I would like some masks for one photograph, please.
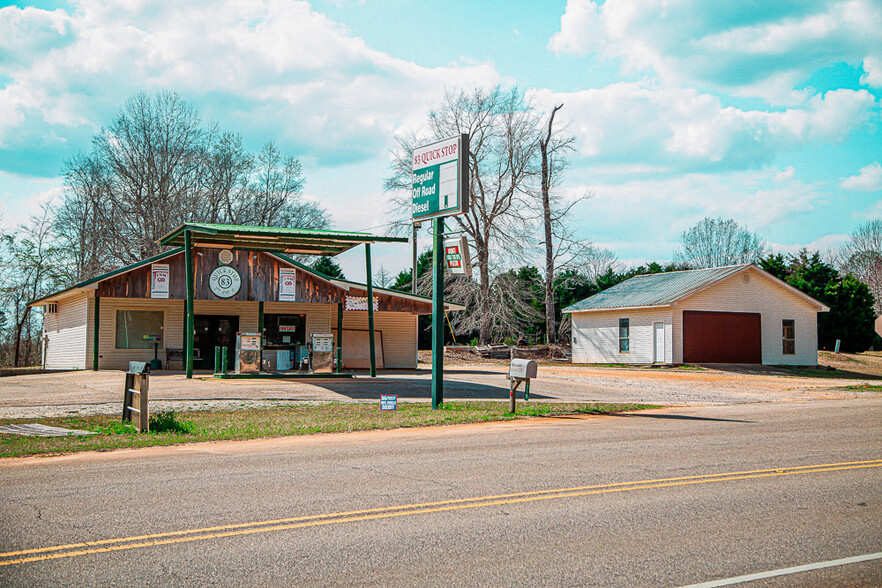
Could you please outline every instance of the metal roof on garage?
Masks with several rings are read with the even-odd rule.
[[[640,275],[633,277],[566,308],[562,312],[568,313],[584,311],[611,309],[669,306],[714,284],[750,268],[787,290],[816,306],[823,312],[829,310],[825,305],[750,263],[731,266]]]

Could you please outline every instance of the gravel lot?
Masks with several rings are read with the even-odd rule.
[[[845,378],[797,377],[786,371],[760,366],[721,366],[697,370],[668,369],[625,369],[589,366],[576,366],[552,362],[542,364],[531,388],[531,400],[578,402],[642,402],[666,405],[716,405],[882,396],[878,391],[855,390],[847,387],[880,384],[874,376],[850,372]],[[375,380],[362,373],[348,380],[216,380],[204,375],[187,381],[181,373],[158,372],[150,378],[150,410],[197,410],[211,408],[233,408],[321,402],[376,402],[381,394],[398,394],[400,401],[430,401],[431,372],[428,365],[418,370],[381,372]],[[75,414],[114,414],[121,410],[124,375],[119,371],[75,371],[69,372],[0,377],[0,418],[34,418]],[[456,363],[445,370],[445,400],[478,399],[503,400],[508,397],[506,362]]]

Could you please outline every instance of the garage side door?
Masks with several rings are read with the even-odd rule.
[[[762,363],[761,332],[761,316],[757,313],[710,312],[702,311],[683,311],[684,344],[684,363]]]

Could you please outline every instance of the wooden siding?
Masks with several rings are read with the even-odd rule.
[[[393,296],[386,294],[380,293],[375,290],[374,295],[377,299],[379,311],[396,312],[402,312],[425,315],[431,314],[432,310],[432,306],[430,302],[422,302],[405,298]],[[367,296],[367,290],[351,287],[347,295],[350,296],[363,298]]]
[[[375,331],[382,332],[383,357],[386,368],[404,368],[413,369],[417,367],[417,316],[407,312],[381,312],[375,312]],[[343,342],[344,350],[347,346],[346,331],[350,330],[367,331],[368,327],[367,311],[344,311],[343,319],[344,337]],[[334,326],[333,330],[336,338],[336,308],[333,316]],[[363,343],[368,344],[369,339],[365,338]]]
[[[57,312],[53,314],[44,314],[44,334],[48,339],[45,349],[45,368],[50,369],[85,369],[87,365],[87,354],[88,324],[91,320],[88,314],[91,308],[89,295],[85,293],[62,299],[57,302]]]
[[[148,361],[154,358],[154,349],[116,349],[116,319],[118,310],[159,310],[164,312],[163,333],[159,349],[159,356],[165,368],[165,348],[183,348],[184,320],[184,302],[179,300],[102,298],[100,303],[99,348],[99,368],[120,370],[128,368],[129,361]],[[92,349],[90,344],[88,349],[89,367],[91,367]],[[91,315],[88,320],[94,320]]]
[[[336,324],[337,304],[315,304],[284,302],[266,302],[264,305],[264,314],[302,314],[306,315],[306,336],[308,342],[312,333],[330,333],[332,324]]]
[[[817,311],[816,307],[754,270],[733,276],[699,293],[680,302],[674,310],[674,363],[683,363],[683,310],[691,310],[761,313],[762,363],[768,365],[817,365]],[[782,341],[782,319],[791,319],[795,321],[796,355],[784,355]],[[751,276],[748,282],[742,281],[742,274]]]
[[[266,253],[232,249],[233,260],[229,265],[237,270],[242,280],[242,285],[236,295],[228,299],[219,298],[212,293],[209,286],[209,278],[212,271],[219,266],[218,256],[221,249],[209,248],[194,248],[195,267],[194,282],[194,300],[219,301],[278,301],[278,267],[293,267]],[[149,298],[151,269],[150,264],[100,282],[98,286],[98,296],[122,298]],[[298,302],[313,303],[335,303],[343,301],[344,291],[297,268],[295,294]],[[186,281],[184,256],[183,252],[159,262],[169,265],[169,299],[182,300],[186,298]]]
[[[671,362],[673,341],[672,334],[672,312],[670,308],[660,309],[618,310],[572,313],[572,363],[601,363],[646,364],[653,363],[654,341],[654,323],[661,322],[665,324],[665,356],[667,364]],[[629,318],[629,353],[619,353],[619,318]]]

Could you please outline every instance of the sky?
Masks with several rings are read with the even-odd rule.
[[[706,216],[731,218],[759,234],[775,252],[792,253],[803,247],[824,252],[840,247],[861,222],[882,216],[882,5],[879,0],[669,0],[415,1],[393,0],[164,2],[88,1],[17,3],[0,8],[0,218],[9,231],[44,204],[63,198],[63,161],[89,149],[91,140],[133,93],[172,90],[197,107],[202,117],[240,134],[253,151],[268,141],[301,160],[306,178],[305,196],[328,209],[335,229],[385,232],[390,205],[383,188],[396,138],[425,125],[426,116],[448,90],[500,85],[520,87],[541,114],[563,103],[557,118],[577,140],[559,193],[567,200],[588,196],[571,210],[570,222],[579,237],[614,251],[623,265],[673,259],[681,233]],[[410,247],[402,244],[375,247],[373,266],[394,274],[410,265]],[[339,258],[348,278],[364,279],[363,252],[353,251]],[[430,245],[422,232],[420,250]]]

